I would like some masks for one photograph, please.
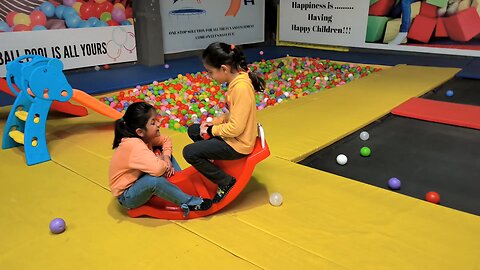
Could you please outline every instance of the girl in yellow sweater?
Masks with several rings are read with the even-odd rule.
[[[115,136],[112,149],[116,149],[112,157],[109,171],[110,187],[113,194],[118,200],[121,205],[128,209],[136,208],[146,203],[154,195],[179,205],[180,205],[186,217],[190,210],[208,210],[212,204],[211,199],[204,199],[186,194],[177,187],[169,182],[165,177],[171,176],[180,169],[177,163],[172,157],[172,143],[169,137],[161,135],[159,131],[159,123],[156,119],[156,111],[152,105],[142,102],[138,102],[130,105],[126,111],[125,115],[115,123]],[[162,151],[156,155],[153,151],[153,147],[161,147]]]
[[[236,46],[218,42],[209,45],[204,51],[202,57],[204,66],[208,72],[209,76],[220,84],[227,83],[226,102],[229,112],[214,119],[211,123],[193,124],[188,129],[188,135],[195,142],[183,148],[183,155],[186,161],[193,165],[197,170],[214,183],[218,185],[217,193],[213,199],[214,204],[221,201],[236,183],[236,179],[219,168],[208,160],[233,160],[242,158],[252,152],[256,141],[257,129],[255,91],[264,91],[265,81],[256,74],[249,71],[244,55]],[[210,139],[204,140],[205,133],[209,135]]]

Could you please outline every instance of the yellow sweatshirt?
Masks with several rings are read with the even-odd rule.
[[[250,154],[253,150],[257,135],[257,125],[256,112],[255,91],[251,81],[247,73],[241,72],[234,80],[230,82],[226,94],[226,101],[230,112],[212,120],[212,135],[219,136],[228,144],[239,153],[246,154]]]
[[[109,173],[109,183],[113,196],[119,196],[139,178],[144,172],[153,176],[160,176],[164,174],[167,167],[167,163],[155,155],[155,154],[152,150],[154,146],[162,146],[163,151],[162,154],[171,157],[172,149],[172,143],[169,137],[161,135],[161,136],[155,138],[152,143],[147,144],[142,140],[138,138],[123,138],[113,154],[110,164]]]

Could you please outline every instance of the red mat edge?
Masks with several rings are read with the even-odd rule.
[[[452,125],[476,129],[480,129],[480,106],[469,105],[446,102],[413,97],[391,110],[392,114],[411,118]]]

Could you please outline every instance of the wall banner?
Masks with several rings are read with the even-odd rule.
[[[185,1],[175,0],[161,0],[160,7],[162,19],[164,50],[166,54],[202,49],[206,48],[211,42],[220,41],[236,44],[246,44],[250,43],[263,42],[264,38],[264,14],[265,0],[234,0],[226,1],[204,0]]]

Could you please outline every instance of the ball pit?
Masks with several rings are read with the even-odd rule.
[[[209,117],[215,117],[227,111],[225,99],[226,86],[218,84],[208,78],[206,72],[181,75],[163,82],[155,81],[151,84],[142,86],[138,85],[133,89],[122,91],[111,97],[102,97],[98,99],[121,113],[133,102],[144,101],[153,105],[157,110],[161,127],[186,132],[188,126],[197,121],[204,121]],[[376,68],[351,64],[343,64],[316,58],[288,58],[264,60],[250,64],[250,70],[258,73],[266,80],[266,89],[256,94],[256,106],[259,110],[321,91],[325,91],[380,70]]]

